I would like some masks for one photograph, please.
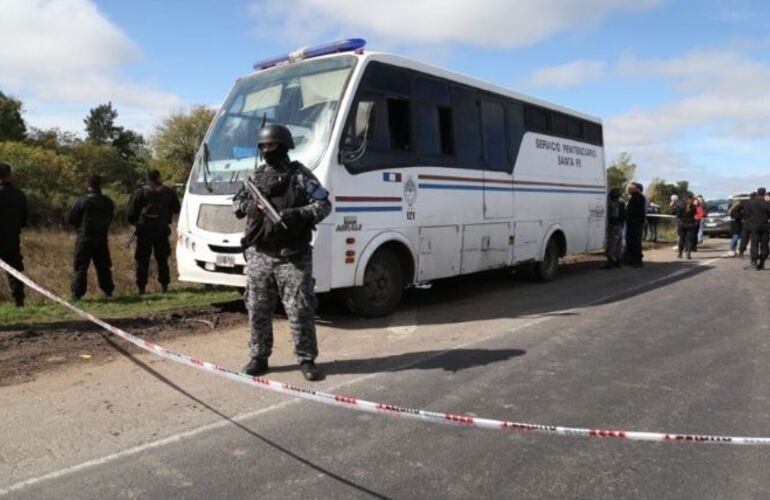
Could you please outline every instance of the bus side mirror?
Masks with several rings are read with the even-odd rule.
[[[356,110],[355,116],[351,121],[344,136],[343,142],[340,149],[340,162],[346,165],[358,161],[365,154],[368,140],[372,137],[374,130],[373,122],[375,117],[374,112],[374,101],[359,101]]]

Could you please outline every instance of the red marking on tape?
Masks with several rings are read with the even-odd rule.
[[[610,430],[591,429],[588,434],[593,437],[608,438],[625,439],[626,435],[624,431]]]
[[[263,385],[269,386],[270,384],[270,380],[264,378],[258,377],[252,377],[252,380],[256,383]]]
[[[199,366],[203,366],[204,365],[204,361],[198,358],[194,358],[190,361],[194,364]]]
[[[691,435],[672,435],[666,434],[664,437],[664,441],[674,441],[697,442],[721,442],[728,443],[734,440],[730,437],[711,436]]]
[[[342,403],[354,405],[357,405],[357,401],[355,398],[342,396],[335,395],[334,397],[335,401]]]
[[[523,424],[511,422],[501,422],[501,430],[521,430],[530,431],[537,430],[537,426],[529,424]]]
[[[456,423],[460,423],[466,425],[474,425],[475,423],[474,418],[466,416],[450,414],[445,414],[444,418],[448,421]]]

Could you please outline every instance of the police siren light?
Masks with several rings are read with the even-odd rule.
[[[337,53],[354,51],[362,49],[366,44],[366,40],[359,38],[352,38],[310,47],[301,48],[288,54],[258,61],[252,66],[256,70],[263,70],[277,65],[283,63],[292,62]]]

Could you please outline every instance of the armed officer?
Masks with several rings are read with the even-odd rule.
[[[312,248],[310,244],[312,229],[330,213],[331,207],[327,192],[310,170],[300,163],[289,159],[288,152],[295,145],[289,129],[279,124],[271,124],[260,129],[257,143],[265,163],[258,166],[249,178],[281,216],[282,222],[274,225],[246,182],[233,198],[233,208],[237,218],[247,217],[247,226],[242,244],[247,262],[247,284],[244,298],[249,314],[251,360],[244,369],[245,373],[254,376],[266,373],[273,345],[272,318],[279,295],[288,317],[295,348],[294,353],[305,378],[311,381],[320,379],[322,375],[314,362],[318,354],[314,317],[316,301],[312,271]]]
[[[150,257],[154,254],[158,270],[158,279],[163,292],[167,291],[170,280],[168,261],[170,253],[169,237],[171,233],[170,226],[174,214],[178,214],[180,210],[180,202],[175,191],[161,183],[160,171],[152,169],[147,172],[147,185],[134,192],[128,206],[127,216],[129,223],[135,225],[136,231],[135,267],[137,288],[140,295],[144,295],[148,279],[148,273]]]
[[[68,222],[77,228],[78,234],[75,245],[74,260],[74,276],[71,285],[71,295],[73,300],[78,300],[86,294],[88,269],[92,259],[96,270],[99,287],[107,297],[111,297],[115,287],[113,282],[111,269],[112,265],[108,242],[108,231],[114,215],[114,205],[112,200],[101,192],[102,179],[99,175],[93,174],[88,177],[86,185],[89,192],[77,200],[68,213]]]
[[[7,163],[0,163],[0,258],[12,267],[20,271],[24,270],[21,252],[20,237],[21,229],[26,226],[28,213],[26,197],[22,191],[12,185],[12,169]],[[23,307],[25,298],[24,285],[12,275],[7,274],[11,292],[17,307]]]
[[[745,269],[750,269],[763,270],[770,251],[770,204],[765,199],[766,190],[763,186],[756,191],[756,198],[748,201],[744,206],[742,210],[743,221],[747,228],[750,234],[750,252],[751,264]]]

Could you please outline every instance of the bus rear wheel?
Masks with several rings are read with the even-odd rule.
[[[557,274],[559,261],[559,250],[557,242],[552,238],[550,238],[546,247],[544,256],[542,261],[535,263],[534,270],[535,278],[541,282],[549,282],[554,280]]]
[[[378,250],[370,259],[366,266],[363,285],[345,290],[343,297],[344,302],[348,309],[354,314],[364,318],[376,318],[391,314],[397,307],[402,295],[404,283],[402,267],[396,255],[387,250]]]

